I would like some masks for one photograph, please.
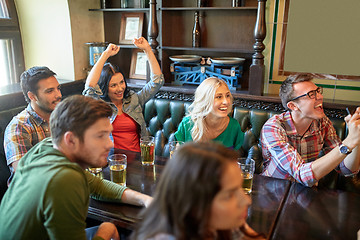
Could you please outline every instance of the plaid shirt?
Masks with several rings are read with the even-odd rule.
[[[318,158],[321,151],[326,154],[341,143],[331,122],[326,116],[319,120],[313,122],[303,136],[298,135],[290,113],[290,111],[274,116],[267,121],[264,125],[261,132],[261,137],[262,151],[264,159],[264,171],[261,175],[284,179],[294,180],[308,186],[312,186],[318,181],[314,176],[311,166],[312,162]],[[354,174],[349,169],[345,167],[343,160],[336,169],[346,175]]]
[[[26,108],[16,116],[12,119],[6,128],[4,135],[4,146],[7,163],[9,166],[12,162],[20,160],[22,156],[29,151],[32,147],[45,138],[50,136],[50,132],[49,123],[40,117],[32,108],[30,104],[28,104],[27,108]],[[13,172],[12,166],[10,169]]]

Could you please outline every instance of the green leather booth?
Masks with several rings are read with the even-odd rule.
[[[149,134],[155,137],[156,147],[155,154],[161,156],[169,156],[168,143],[174,139],[174,134],[177,129],[178,125],[186,114],[188,108],[191,103],[177,100],[159,99],[151,99],[145,106],[144,116]],[[233,112],[231,114],[239,123],[244,134],[244,141],[240,151],[240,155],[246,157],[250,157],[254,159],[256,163],[256,173],[261,173],[263,168],[263,160],[261,150],[261,145],[259,142],[260,134],[263,124],[271,117],[275,114],[279,114],[279,112],[246,108],[237,106],[234,106]],[[359,174],[353,178],[346,178],[340,175],[334,170],[319,182],[319,186],[322,186],[334,189],[337,188],[347,190],[360,192],[360,179]],[[344,139],[347,133],[346,125],[343,119],[337,118],[330,119],[331,120],[340,138]]]

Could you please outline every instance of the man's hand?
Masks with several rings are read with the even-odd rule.
[[[345,117],[345,121],[347,125],[349,132],[348,136],[346,138],[343,142],[344,144],[350,148],[351,148],[351,150],[360,145],[360,107],[358,107],[354,113],[355,114],[350,115],[350,114]]]
[[[145,207],[148,207],[151,203],[153,199],[152,197],[147,195],[143,194],[144,195],[143,198],[143,203]]]
[[[121,196],[121,201],[125,203],[135,205],[148,207],[150,204],[152,200],[152,197],[142,193],[127,188],[123,193],[122,198]]]
[[[116,226],[112,223],[108,222],[104,222],[99,226],[98,230],[95,235],[95,236],[99,236],[106,240],[110,240],[111,239],[116,240],[120,240],[120,239]]]

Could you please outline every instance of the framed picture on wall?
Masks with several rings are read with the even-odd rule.
[[[120,35],[119,39],[119,43],[122,44],[132,44],[133,39],[136,38],[141,37],[142,33],[143,23],[143,13],[123,13],[121,17]]]
[[[132,55],[130,70],[129,78],[138,79],[146,79],[146,70],[147,64],[146,66],[147,60],[146,54],[141,50],[139,49],[134,49]]]

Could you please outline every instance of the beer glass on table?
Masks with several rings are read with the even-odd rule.
[[[108,158],[110,173],[110,180],[113,182],[123,186],[126,186],[126,178],[127,160],[127,156],[124,154],[113,154],[108,157]]]
[[[242,171],[243,179],[243,188],[246,194],[250,194],[252,192],[253,178],[255,170],[255,162],[253,159],[247,158],[238,158],[238,164]]]
[[[154,137],[150,136],[145,136],[147,137],[141,137],[140,140],[141,155],[141,159],[142,165],[152,165],[154,164],[155,156],[155,142]]]

